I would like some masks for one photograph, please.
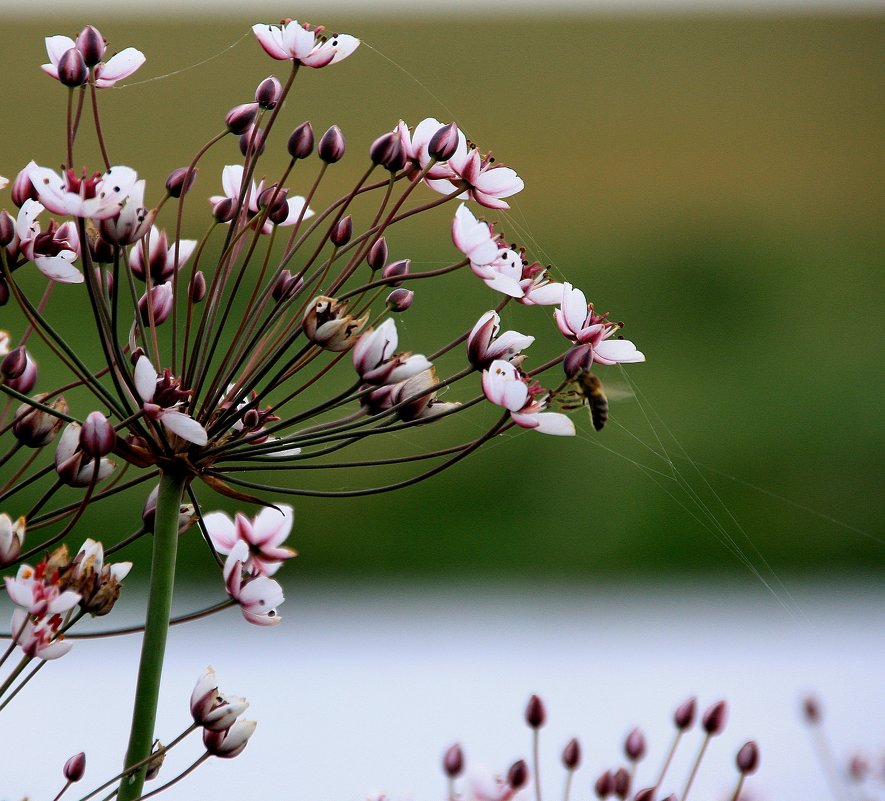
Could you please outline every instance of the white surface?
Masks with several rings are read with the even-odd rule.
[[[695,801],[721,799],[732,785],[734,752],[749,738],[759,741],[763,766],[748,786],[759,801],[804,801],[829,798],[797,711],[802,694],[812,689],[823,698],[827,730],[841,756],[864,744],[879,756],[885,747],[882,666],[885,661],[881,590],[843,585],[795,591],[798,618],[757,585],[699,593],[683,587],[590,590],[565,587],[354,587],[347,589],[289,586],[282,625],[272,630],[248,626],[236,610],[173,630],[157,731],[167,742],[189,724],[188,701],[193,684],[207,663],[215,666],[222,691],[247,696],[259,728],[243,755],[231,761],[214,760],[162,797],[168,801],[241,801],[246,798],[304,801],[356,801],[381,788],[393,799],[443,799],[445,791],[439,764],[442,751],[456,739],[464,744],[469,764],[483,763],[503,771],[518,757],[529,757],[529,734],[521,719],[526,700],[535,691],[545,700],[550,717],[542,738],[548,798],[561,798],[560,749],[575,734],[584,745],[584,766],[576,777],[573,799],[591,799],[590,784],[603,769],[618,764],[623,737],[637,723],[647,732],[650,748],[643,778],[655,773],[671,735],[671,710],[689,695],[698,694],[702,707],[725,697],[732,709],[726,732],[712,744],[692,794]],[[87,751],[87,778],[66,798],[77,799],[118,768],[124,747],[139,636],[79,643],[60,663],[50,664],[4,712],[0,729],[0,800],[51,800],[60,787],[61,765],[75,751]],[[168,780],[201,752],[196,736],[170,754],[160,780]],[[678,792],[699,738],[695,732],[671,776]],[[133,608],[104,620],[104,626],[133,617]],[[179,611],[213,601],[178,599]]]

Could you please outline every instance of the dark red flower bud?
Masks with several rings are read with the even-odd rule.
[[[260,208],[268,207],[268,219],[275,224],[278,224],[285,221],[289,214],[289,207],[287,201],[288,190],[275,185],[271,185],[262,191],[256,199]]]
[[[457,125],[453,122],[448,125],[441,127],[432,137],[428,145],[428,154],[439,161],[447,161],[453,156],[457,148],[459,139]]]
[[[631,782],[631,777],[627,770],[623,768],[619,768],[614,775],[614,792],[619,798],[624,799],[629,795]]]
[[[82,53],[76,47],[65,51],[59,59],[57,66],[59,82],[70,88],[74,88],[85,84],[88,76],[88,68],[84,60]]]
[[[111,264],[114,260],[115,246],[100,235],[89,239],[89,248],[93,261],[100,264]]]
[[[197,177],[198,168],[180,167],[172,171],[166,179],[165,187],[169,195],[174,198],[178,198],[185,194],[191,189],[195,182]]]
[[[282,94],[282,86],[279,80],[274,76],[269,76],[262,81],[256,89],[255,96],[255,100],[262,108],[270,110],[274,108],[279,101]]]
[[[27,366],[28,358],[25,347],[19,346],[9,351],[0,364],[0,376],[9,381],[17,379],[23,375]]]
[[[330,236],[331,241],[336,247],[340,247],[348,243],[351,238],[353,230],[353,221],[351,215],[346,215],[333,226]]]
[[[464,756],[462,748],[456,743],[451,746],[445,753],[443,760],[443,768],[447,777],[451,779],[457,778],[463,771],[464,765]]]
[[[537,695],[532,695],[527,705],[525,712],[525,719],[528,725],[534,729],[538,729],[543,726],[546,720],[546,711],[543,703]]]
[[[571,348],[566,354],[563,361],[563,369],[567,378],[573,379],[580,373],[591,369],[593,361],[593,353],[592,346],[583,344]]]
[[[382,235],[372,246],[367,255],[366,260],[371,269],[375,271],[383,268],[386,263],[388,256],[388,247],[385,239]]]
[[[64,777],[70,782],[76,782],[82,779],[85,773],[86,758],[85,753],[81,752],[66,760],[63,770]]]
[[[387,297],[386,303],[391,312],[398,313],[405,312],[411,307],[414,297],[414,291],[401,288],[393,290]]]
[[[648,787],[637,792],[634,797],[634,801],[655,801],[656,789],[655,787]]]
[[[36,165],[32,162],[19,172],[11,188],[11,197],[16,206],[20,208],[24,205],[25,201],[29,199],[38,200],[39,196],[29,176],[29,170]]]
[[[173,284],[165,283],[151,288],[150,292],[141,296],[138,303],[140,319],[144,325],[154,324],[159,325],[165,322],[170,316],[174,302],[173,293]]]
[[[107,455],[112,451],[116,440],[116,434],[113,427],[101,411],[93,411],[86,418],[80,430],[80,448],[89,456],[99,458]]]
[[[102,59],[106,50],[106,43],[102,35],[98,29],[91,25],[86,25],[77,37],[76,42],[76,47],[82,54],[85,64],[90,68],[96,66]]]
[[[757,770],[759,762],[759,751],[758,747],[754,741],[749,741],[741,747],[736,758],[736,762],[738,769],[742,775],[748,775],[753,773]]]
[[[256,118],[259,107],[257,103],[253,102],[239,105],[230,110],[224,119],[229,132],[239,136],[248,130]]]
[[[266,140],[266,131],[262,130],[253,124],[247,131],[240,136],[239,141],[239,149],[244,157],[250,153],[256,156],[260,156],[264,153]]]
[[[406,158],[399,133],[394,131],[377,138],[370,147],[370,157],[373,162],[392,172],[397,172],[405,166]]]
[[[624,750],[627,757],[630,761],[636,762],[642,759],[646,751],[646,741],[643,733],[639,728],[635,728],[627,737],[624,746]]]
[[[306,121],[294,129],[287,143],[287,149],[292,159],[304,159],[308,157],[312,154],[314,147],[314,133],[310,122]]]
[[[9,288],[5,280],[0,276],[0,307],[5,306],[9,299],[10,293]],[[1,244],[0,247],[4,247]]]
[[[389,264],[382,270],[382,277],[386,279],[397,278],[407,275],[409,273],[410,263],[410,259],[402,259]],[[399,282],[391,282],[391,286],[397,286]]]
[[[324,134],[320,140],[317,150],[319,157],[328,164],[336,163],[343,158],[345,151],[345,143],[343,135],[339,127],[333,124]]]
[[[681,731],[685,731],[691,728],[694,722],[696,713],[696,697],[691,697],[681,704],[674,712],[674,725]]]
[[[614,781],[614,777],[611,771],[606,771],[599,776],[594,785],[594,789],[599,799],[603,799],[608,797],[614,793],[615,782]]]
[[[579,767],[581,758],[581,751],[579,742],[577,738],[573,738],[566,745],[562,753],[562,762],[566,769],[571,771],[575,770]]]
[[[727,705],[725,701],[720,701],[709,708],[705,713],[702,720],[702,724],[704,729],[708,735],[713,736],[720,734],[724,729],[727,719]]]
[[[189,287],[189,298],[192,303],[199,303],[204,299],[207,289],[206,279],[202,271],[197,271],[191,280]]]
[[[0,211],[0,247],[6,247],[13,241],[15,234],[15,221],[7,211],[4,209]]]
[[[527,763],[523,760],[519,760],[512,765],[508,771],[507,778],[507,782],[513,790],[518,790],[527,784],[529,777],[529,771]]]
[[[813,724],[819,723],[821,719],[821,709],[817,699],[812,696],[807,696],[803,701],[803,710],[804,716],[807,722]]]
[[[234,218],[236,210],[236,201],[230,197],[225,197],[214,204],[212,211],[214,218],[220,223],[225,223],[229,222]]]
[[[287,299],[295,294],[303,285],[303,279],[294,277],[288,269],[284,269],[279,273],[272,290],[272,297],[278,302]]]

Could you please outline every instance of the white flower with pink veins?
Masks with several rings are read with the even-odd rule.
[[[645,357],[631,341],[622,339],[609,339],[621,329],[619,325],[610,323],[605,315],[595,315],[592,305],[588,305],[584,293],[565,282],[559,308],[554,311],[555,320],[560,330],[566,338],[592,347],[594,362],[607,365],[645,362]]]
[[[251,522],[244,514],[238,512],[233,520],[224,512],[213,512],[204,516],[206,529],[216,550],[225,555],[232,553],[237,543],[242,542],[247,546],[248,556],[242,565],[248,572],[260,575],[269,576],[277,572],[283,561],[290,559],[297,555],[293,549],[281,545],[290,534],[293,523],[293,507],[281,503],[278,508],[268,507],[261,510]]]
[[[112,87],[118,81],[130,76],[144,63],[146,59],[143,53],[135,48],[128,47],[113,56],[106,62],[100,62],[95,67],[95,87],[100,88]],[[42,65],[42,70],[54,78],[58,80],[58,62],[67,51],[76,47],[75,41],[69,37],[60,35],[45,38],[46,49],[51,63]]]
[[[352,54],[360,44],[360,40],[348,34],[334,34],[327,37],[322,35],[324,28],[321,26],[314,28],[305,23],[300,23],[296,20],[290,20],[280,25],[254,24],[252,29],[260,45],[273,58],[279,60],[290,60],[314,68],[319,68],[340,62]]]
[[[80,247],[78,234],[75,225],[71,220],[60,225],[51,220],[49,230],[44,233],[37,218],[44,209],[42,204],[28,197],[23,204],[16,218],[14,240],[6,247],[11,256],[19,254],[34,262],[40,272],[49,279],[59,283],[82,283],[84,278],[81,272],[72,264],[78,257]]]
[[[379,385],[393,384],[403,381],[431,368],[432,364],[423,354],[395,354],[398,343],[398,336],[394,319],[388,318],[376,328],[363,332],[353,349],[353,363],[362,380],[368,383]]]
[[[495,360],[482,375],[482,386],[486,398],[493,403],[509,410],[514,423],[522,427],[536,430],[542,433],[560,436],[573,436],[575,432],[574,424],[568,416],[559,413],[545,412],[545,390],[536,385],[530,385],[524,374],[512,364],[503,360]]]
[[[58,585],[45,581],[40,564],[37,569],[23,563],[19,568],[15,577],[6,576],[4,579],[8,596],[13,603],[23,608],[30,615],[41,617],[66,612],[76,606],[81,597],[79,593],[70,590],[60,591]]]
[[[141,400],[145,415],[150,419],[158,421],[172,433],[187,441],[202,446],[207,445],[208,437],[204,427],[189,415],[176,409],[180,400],[166,407],[154,401],[158,391],[158,374],[147,357],[142,355],[136,363],[134,373],[134,383]]]
[[[83,175],[78,178],[72,169],[67,169],[62,177],[50,169],[38,166],[31,167],[28,175],[44,207],[54,214],[97,220],[107,219],[118,214],[138,181],[137,172],[130,167],[119,165],[109,168],[102,176],[97,173],[91,176]]]

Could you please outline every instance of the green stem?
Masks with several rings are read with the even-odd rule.
[[[160,684],[170,617],[177,549],[179,509],[185,484],[185,476],[163,472],[160,480],[155,521],[149,599],[138,676],[129,744],[124,765],[135,765],[149,756],[153,743]],[[132,801],[141,795],[145,779],[146,766],[121,781],[117,801]]]

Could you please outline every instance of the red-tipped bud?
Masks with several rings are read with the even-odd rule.
[[[75,47],[64,52],[57,63],[58,76],[59,82],[70,88],[74,88],[85,84],[88,76],[88,68],[84,60],[82,53]]]
[[[313,130],[310,122],[305,121],[294,129],[287,143],[287,150],[292,159],[304,159],[310,156],[313,152],[315,139]]]
[[[681,704],[674,712],[674,723],[677,729],[681,731],[685,731],[691,728],[695,721],[697,703],[695,697],[691,697]]]
[[[513,790],[518,790],[527,784],[529,779],[529,771],[527,763],[523,760],[519,760],[509,767],[507,777],[507,782]]]
[[[538,729],[543,726],[546,720],[546,711],[543,703],[537,695],[532,695],[527,705],[525,712],[525,719],[528,725],[534,729]]]
[[[113,449],[116,439],[116,435],[113,427],[101,411],[93,411],[86,418],[80,430],[79,446],[88,456],[100,458],[110,453]]]
[[[720,734],[725,727],[727,719],[727,705],[725,701],[720,701],[708,708],[702,719],[702,724],[704,729],[708,735],[713,736]]]
[[[330,238],[332,242],[336,247],[340,247],[346,244],[350,241],[353,231],[353,221],[351,215],[346,215],[335,224],[331,231]]]
[[[257,103],[253,102],[239,105],[230,110],[224,119],[229,132],[238,135],[244,134],[250,127],[254,121],[257,115],[259,107]]]
[[[394,131],[377,138],[370,148],[370,157],[373,162],[392,172],[397,172],[405,166],[406,158],[399,133]]]
[[[635,728],[626,738],[624,746],[624,751],[629,761],[636,762],[642,759],[646,752],[646,740],[644,735],[639,728]]]
[[[564,766],[567,770],[574,771],[579,767],[581,759],[581,751],[579,742],[577,738],[573,738],[566,745],[562,753],[562,761]]]
[[[6,355],[0,363],[0,374],[6,381],[17,379],[24,373],[27,366],[28,359],[28,355],[25,347],[19,346],[10,351]]]
[[[464,766],[464,756],[463,751],[460,745],[455,742],[445,753],[443,759],[443,768],[447,777],[451,779],[457,778],[463,772]]]
[[[263,108],[269,110],[274,108],[280,100],[282,93],[282,86],[280,81],[274,76],[269,76],[262,81],[256,89],[255,96],[255,101]]]
[[[656,787],[650,787],[639,790],[634,797],[634,801],[655,801],[656,791]]]
[[[167,178],[165,183],[165,187],[169,195],[174,198],[179,198],[190,190],[196,181],[198,168],[180,167],[172,171]]]
[[[631,783],[631,778],[629,773],[625,768],[620,768],[613,774],[613,791],[619,798],[624,799],[629,795]]]
[[[266,132],[253,124],[248,130],[239,137],[239,147],[240,151],[244,157],[251,153],[252,154],[259,157],[264,153],[266,140]]]
[[[84,751],[73,756],[68,759],[65,764],[63,770],[64,777],[70,782],[77,782],[81,780],[85,773],[86,759]]]
[[[19,172],[11,188],[11,197],[16,206],[20,208],[29,199],[38,200],[39,196],[29,176],[29,170],[36,165],[32,162]]]
[[[320,140],[317,150],[319,157],[328,164],[336,163],[343,158],[345,151],[345,141],[342,133],[340,129],[337,125],[332,125],[324,134]]]
[[[140,318],[144,325],[148,325],[152,322],[155,326],[165,322],[171,314],[173,303],[173,283],[166,283],[151,288],[150,292],[145,294],[139,299],[138,306]]]
[[[207,285],[205,277],[202,271],[197,271],[194,275],[189,286],[189,298],[192,303],[199,303],[204,299],[207,289]]]
[[[213,205],[212,214],[219,223],[225,223],[229,222],[234,218],[236,210],[236,201],[229,197],[224,197]]]
[[[414,291],[401,288],[393,290],[387,297],[386,303],[391,312],[400,313],[407,311],[411,306],[415,295]]]
[[[614,793],[614,777],[611,771],[606,771],[598,777],[595,783],[594,788],[596,794],[599,799],[605,799]]]
[[[388,254],[388,246],[384,237],[382,235],[371,247],[367,255],[366,260],[371,269],[375,271],[382,269],[387,262]]]
[[[102,35],[98,29],[91,25],[86,25],[77,37],[76,42],[77,49],[81,52],[86,66],[91,68],[99,64],[103,57],[106,51],[106,43]]]
[[[803,701],[803,713],[806,721],[811,724],[818,724],[821,720],[821,710],[818,700],[812,696],[807,696]]]
[[[454,122],[439,129],[432,137],[428,146],[428,154],[439,161],[447,161],[453,156],[457,148],[459,139],[457,126]]]
[[[6,247],[13,241],[15,234],[15,221],[7,211],[4,209],[0,211],[0,247]]]
[[[748,741],[739,751],[736,757],[737,768],[742,775],[748,775],[753,773],[757,770],[759,763],[759,751],[758,747],[754,741]]]
[[[382,270],[382,277],[386,279],[397,278],[407,275],[409,273],[410,263],[410,259],[402,259],[389,264]],[[391,286],[398,286],[399,282],[391,282]]]

